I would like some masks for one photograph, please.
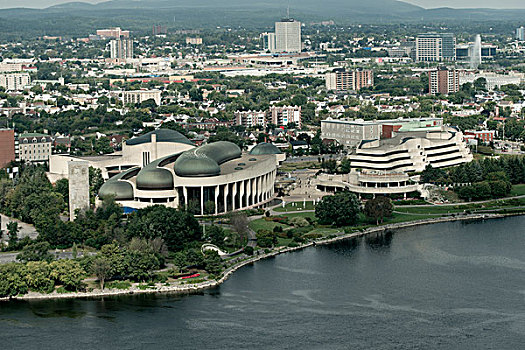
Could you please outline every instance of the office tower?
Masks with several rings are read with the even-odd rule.
[[[294,53],[301,52],[302,48],[301,35],[301,23],[293,19],[288,18],[275,23],[275,52],[281,52]]]
[[[373,70],[355,70],[351,71],[341,70],[336,71],[327,73],[325,76],[325,81],[327,90],[344,91],[357,91],[365,87],[373,86],[374,81]]]
[[[525,28],[522,26],[516,29],[516,39],[519,41],[525,41]]]
[[[445,67],[440,67],[436,69],[429,72],[429,90],[430,94],[446,94],[453,93],[459,91],[459,71],[455,69],[449,69]]]
[[[111,59],[129,59],[133,58],[133,39],[128,39],[118,38],[120,39],[111,40],[110,43]]]
[[[276,49],[275,44],[276,46],[275,37],[275,33],[265,33],[261,34],[262,47],[264,51],[276,52]]]
[[[453,34],[449,33],[427,33],[418,35],[416,42],[416,61],[423,62],[429,62],[452,61],[456,60],[456,52],[455,48],[456,40]]]

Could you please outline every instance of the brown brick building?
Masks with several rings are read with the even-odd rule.
[[[0,168],[3,168],[11,162],[15,160],[15,133],[13,129],[0,129]]]

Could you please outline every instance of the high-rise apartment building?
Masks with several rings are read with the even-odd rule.
[[[276,52],[276,50],[275,33],[265,33],[261,34],[261,41],[263,50],[272,52]]]
[[[433,70],[428,73],[429,77],[429,90],[430,94],[448,94],[460,91],[459,90],[459,71],[455,69],[449,69],[445,67],[440,67],[440,68]]]
[[[326,73],[325,77],[325,81],[327,90],[344,91],[357,91],[365,87],[369,87],[373,86],[374,80],[373,70],[354,70],[350,71],[342,70],[337,70],[333,72]]]
[[[0,129],[0,169],[8,165],[11,161],[15,161],[16,157],[15,146],[15,133],[13,129]]]
[[[186,44],[191,45],[202,45],[203,43],[203,41],[201,37],[187,37],[186,40]]]
[[[516,39],[519,41],[525,41],[525,27],[522,26],[516,29]]]
[[[302,125],[301,120],[301,106],[284,106],[280,107],[274,106],[270,106],[271,123],[280,126],[286,126],[293,123],[300,129]]]
[[[129,38],[130,36],[130,32],[128,31],[121,30],[121,28],[117,27],[115,28],[97,30],[96,34],[102,39],[106,39],[113,38],[117,39],[124,38]]]
[[[456,61],[456,49],[455,51],[456,40],[453,34],[449,33],[427,33],[418,35],[416,42],[416,61],[424,62]]]
[[[124,104],[136,104],[141,103],[147,100],[154,100],[157,105],[161,105],[161,97],[162,95],[160,90],[155,89],[153,90],[140,90],[126,91],[122,91],[122,100]]]
[[[152,33],[154,36],[158,35],[162,35],[167,34],[167,27],[162,25],[153,25]]]
[[[30,84],[31,81],[29,73],[8,73],[4,74],[0,74],[0,87],[2,87],[6,90],[11,91],[18,91],[23,90],[26,86]]]
[[[267,123],[266,113],[263,111],[237,111],[234,113],[235,121],[235,125],[250,127],[259,126],[266,127]]]
[[[293,19],[288,18],[275,23],[275,52],[279,52],[296,53],[302,51],[301,30],[301,22],[297,21]]]
[[[115,39],[110,41],[110,53],[112,59],[129,59],[133,58],[133,39],[126,39],[121,38]]]

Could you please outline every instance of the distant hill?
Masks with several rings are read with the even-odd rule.
[[[401,1],[390,0],[232,0],[112,0],[93,5],[82,2],[72,2],[39,10],[19,8],[0,10],[0,39],[30,37],[41,35],[66,35],[79,36],[86,35],[103,26],[120,26],[139,32],[149,30],[154,23],[162,23],[171,28],[213,28],[217,26],[256,28],[271,28],[274,21],[286,16],[286,9],[289,4],[291,16],[307,23],[312,21],[333,20],[337,23],[384,23],[423,22],[444,23],[451,20],[461,24],[464,20],[481,21],[522,21],[525,16],[525,10],[455,9],[445,8],[427,10]]]

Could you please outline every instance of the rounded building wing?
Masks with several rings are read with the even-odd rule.
[[[177,176],[186,177],[200,177],[220,175],[220,165],[228,161],[241,157],[241,150],[236,144],[226,141],[218,141],[200,147],[196,149],[184,152],[174,163],[174,170]]]
[[[179,132],[169,129],[158,129],[145,134],[135,138],[130,139],[126,141],[126,145],[137,145],[146,143],[150,143],[152,140],[151,136],[154,134],[156,135],[156,142],[162,142],[181,143],[189,145],[195,145],[191,141]]]
[[[137,175],[140,170],[140,168],[135,167],[121,173],[111,178],[103,184],[99,190],[99,197],[103,199],[105,197],[109,196],[113,196],[117,200],[134,200],[134,190],[132,184],[126,181],[122,181],[128,179]]]
[[[259,155],[278,154],[282,154],[282,152],[274,145],[270,143],[262,142],[264,143],[260,143],[254,147],[252,149],[249,153],[251,155]]]

